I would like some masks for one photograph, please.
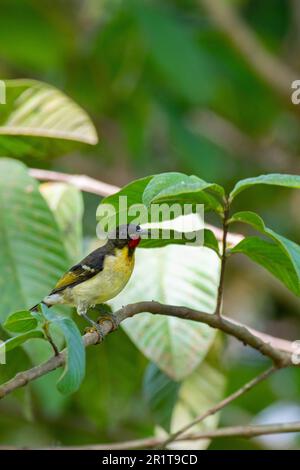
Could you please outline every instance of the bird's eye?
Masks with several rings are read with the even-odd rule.
[[[136,232],[141,232],[141,228],[140,225],[137,225],[136,228]]]

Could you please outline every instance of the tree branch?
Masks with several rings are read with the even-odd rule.
[[[39,180],[43,181],[47,181],[62,182],[71,184],[75,186],[80,190],[102,196],[108,196],[117,192],[121,189],[116,186],[108,184],[85,175],[68,174],[54,171],[42,170],[43,169],[29,168],[29,174],[33,177]]]
[[[165,448],[167,445],[176,440],[181,436],[188,431],[194,426],[201,423],[203,421],[208,417],[215,414],[236,399],[244,394],[249,391],[261,382],[268,378],[273,373],[279,369],[273,366],[266,370],[264,372],[245,384],[240,388],[211,408],[180,429],[169,436],[162,444],[162,448]]]
[[[271,359],[278,368],[285,367],[292,365],[291,354],[287,352],[277,349],[252,333],[247,327],[215,314],[211,314],[199,311],[186,307],[167,305],[152,301],[145,301],[127,305],[114,313],[117,325],[118,325],[127,318],[133,317],[135,315],[144,312],[169,316],[201,322],[221,331],[234,337],[243,343],[255,349],[267,357]],[[62,366],[65,362],[65,350],[58,355],[53,357],[44,363],[26,371],[18,373],[13,379],[0,386],[0,399],[4,397],[13,391],[57,368]],[[83,340],[85,347],[99,343],[99,337],[97,333],[94,333],[88,333],[83,336]],[[104,337],[113,329],[112,323],[108,320],[100,325],[101,331]]]
[[[177,439],[175,442],[186,441],[194,441],[206,439],[235,437],[246,438],[250,438],[265,435],[271,435],[275,434],[300,432],[300,421],[288,423],[277,423],[265,425],[236,426],[220,428],[212,431],[206,431],[199,433],[187,434]],[[165,438],[159,437],[151,437],[149,438],[127,441],[117,443],[101,444],[94,444],[79,446],[63,446],[43,447],[40,449],[47,450],[119,450],[142,449],[158,448],[163,442]],[[9,449],[20,449],[20,447],[8,446],[0,446],[0,450]],[[22,447],[22,449],[29,449],[26,447]]]

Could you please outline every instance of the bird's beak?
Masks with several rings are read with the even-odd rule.
[[[146,239],[151,237],[151,230],[149,229],[143,229],[139,232],[139,236],[143,239],[143,238]]]

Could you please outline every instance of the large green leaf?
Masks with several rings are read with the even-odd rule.
[[[146,206],[150,201],[149,197],[152,197],[152,190],[151,183],[155,179],[160,187],[161,179],[174,185],[176,181],[177,183],[183,179],[189,184],[191,177],[178,173],[165,173],[136,180],[124,187],[117,193],[103,199],[98,207],[96,215],[102,229],[107,229],[108,226],[113,227],[117,225],[130,222],[140,216],[139,223],[158,222],[151,219],[151,211]],[[186,244],[195,238],[191,238],[192,232],[185,234],[181,232],[181,238],[176,237],[175,231],[171,227],[170,236],[167,240],[161,237],[158,239],[151,238],[142,240],[141,246],[147,248],[161,247],[170,244]],[[221,195],[223,190],[217,185],[206,183],[196,177],[192,177],[197,179],[198,194],[192,192],[190,201],[195,202],[200,197],[200,202],[205,202],[221,207],[216,199],[212,196],[203,192],[200,195],[199,187],[209,187]],[[218,252],[218,243],[213,233],[209,230],[205,229],[203,235],[204,245]],[[141,209],[141,213],[130,213],[128,209],[134,206]],[[166,220],[172,219],[172,212],[168,211]],[[158,224],[156,228],[161,228]]]
[[[87,114],[84,110],[63,93],[51,85],[32,80],[22,79],[24,80],[6,80],[6,104],[1,106],[0,123],[0,153],[18,158],[28,156],[51,156],[69,150],[71,142],[96,144],[98,139],[95,128]]]
[[[28,175],[26,168],[22,163],[8,159],[0,159],[0,262],[1,266],[0,281],[1,300],[0,309],[0,319],[4,320],[10,312],[29,308],[43,298],[55,284],[60,276],[68,267],[68,261],[64,250],[61,236],[53,215],[39,191],[37,182]]]
[[[271,185],[284,187],[298,189],[300,188],[300,176],[296,175],[282,174],[265,174],[267,175],[262,175],[255,177],[245,179],[238,182],[233,189],[230,194],[230,198],[233,199],[241,192],[253,186],[262,184],[265,185]]]
[[[128,285],[121,294],[111,301],[115,309],[131,302],[146,300],[156,300],[166,303],[177,305],[183,305],[208,312],[214,312],[216,301],[217,286],[219,277],[219,259],[213,251],[204,248],[173,245],[152,250],[138,249],[136,256],[136,266],[135,271]],[[140,350],[170,376],[175,380],[179,380],[192,372],[204,358],[215,335],[214,331],[206,325],[191,321],[160,315],[154,315],[143,313],[125,321],[123,325],[127,333]]]
[[[263,266],[279,279],[293,292],[297,295],[300,295],[300,246],[266,227],[262,218],[255,213],[247,211],[235,213],[230,220],[230,223],[237,222],[247,223],[257,230],[271,239],[271,243],[263,239],[256,237],[248,237],[242,241],[231,250],[232,253],[244,253],[256,262]]]
[[[295,270],[291,263],[288,259],[284,251],[279,248],[276,244],[257,237],[247,237],[232,249],[232,253],[241,253],[246,255],[255,262],[261,265],[282,282],[289,289],[297,295],[299,295],[299,287],[297,278],[295,276]]]
[[[222,206],[216,198],[207,192],[209,190],[222,197],[224,195],[224,191],[222,187],[213,183],[209,183],[193,175],[189,176],[182,173],[172,172],[168,173],[165,173],[154,176],[148,184],[143,193],[143,203],[148,207],[153,203],[171,202],[184,203],[190,202],[195,203],[204,203],[206,210],[213,209],[220,212],[222,211]]]
[[[71,262],[74,262],[79,260],[82,254],[82,228],[83,206],[83,201],[81,192],[74,186],[63,183],[45,183],[40,186],[40,190],[54,214],[56,220],[61,232],[65,248]]]

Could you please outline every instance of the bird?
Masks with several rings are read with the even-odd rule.
[[[105,244],[93,251],[83,259],[68,270],[58,281],[53,289],[42,301],[35,305],[30,310],[33,312],[38,310],[41,303],[49,307],[61,304],[67,304],[75,307],[78,314],[86,320],[98,333],[102,337],[101,330],[98,322],[93,321],[87,314],[88,310],[99,304],[103,304],[117,295],[126,285],[130,278],[134,268],[134,256],[136,247],[139,245],[142,237],[147,231],[142,229],[139,225],[131,224],[119,225],[116,229],[109,233]],[[107,315],[102,318],[110,320],[114,329],[117,327],[113,315]]]

